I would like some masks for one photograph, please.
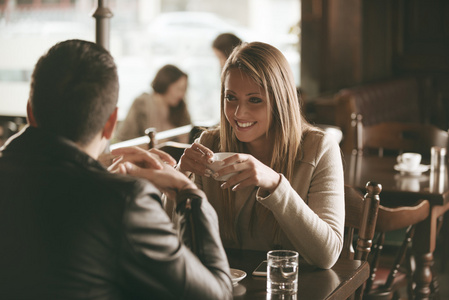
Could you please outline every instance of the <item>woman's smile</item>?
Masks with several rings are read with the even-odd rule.
[[[257,123],[258,122],[240,122],[236,120],[235,122],[238,128],[244,129],[248,129]]]
[[[244,72],[238,69],[232,69],[229,73],[225,81],[224,109],[226,118],[234,130],[236,136],[241,142],[252,143],[261,140],[265,141],[267,131],[269,127],[268,112],[268,102],[266,98],[265,90],[261,87],[249,76]]]

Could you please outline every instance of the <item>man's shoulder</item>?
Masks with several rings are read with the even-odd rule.
[[[131,176],[117,174],[113,174],[108,172],[92,172],[91,175],[98,186],[100,188],[109,194],[109,193],[118,197],[130,200],[143,194],[150,194],[155,196],[159,198],[161,193],[156,187],[147,180]]]

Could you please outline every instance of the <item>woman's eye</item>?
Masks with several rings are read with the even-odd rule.
[[[262,99],[253,97],[254,98],[250,98],[250,102],[255,103],[261,103],[262,101]]]
[[[231,95],[226,95],[225,98],[228,102],[229,101],[235,100],[235,97]]]

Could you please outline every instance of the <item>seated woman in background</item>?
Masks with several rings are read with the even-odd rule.
[[[339,146],[331,136],[307,123],[301,113],[293,75],[288,62],[279,50],[267,44],[254,42],[238,46],[227,60],[222,75],[221,98],[221,121],[219,129],[204,132],[196,142],[183,153],[178,168],[187,175],[195,174],[195,182],[206,194],[219,215],[221,235],[225,247],[261,250],[280,249],[295,249],[309,263],[322,268],[331,268],[339,257],[342,248],[345,212],[343,167]],[[234,152],[238,153],[224,160],[223,168],[214,173],[209,168],[214,152]],[[223,183],[213,179],[234,172],[238,172]]]
[[[190,124],[191,120],[184,97],[185,97],[188,83],[188,75],[173,65],[164,65],[157,73],[151,84],[154,93],[144,93],[135,99],[128,113],[126,118],[120,125],[116,136],[118,140],[127,140],[145,135],[145,128],[154,127],[158,132]]]
[[[215,38],[215,39],[212,44],[212,48],[219,61],[222,69],[227,59],[232,52],[234,48],[242,43],[242,40],[233,34],[229,33],[224,33],[219,35]]]

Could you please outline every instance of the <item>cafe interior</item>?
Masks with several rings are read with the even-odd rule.
[[[94,41],[108,49],[117,59],[121,87],[119,99],[120,123],[137,94],[147,88],[158,67],[166,63],[176,63],[190,75],[187,101],[192,117],[192,124],[165,131],[149,128],[144,136],[125,141],[111,141],[110,150],[131,145],[163,149],[178,159],[199,133],[218,124],[219,114],[220,69],[211,49],[212,38],[222,32],[233,32],[245,41],[261,40],[277,47],[285,54],[295,74],[302,111],[308,121],[335,136],[340,146],[344,164],[347,236],[349,253],[344,250],[341,257],[353,262],[340,261],[331,270],[309,270],[299,274],[298,299],[449,299],[449,183],[447,170],[449,133],[449,2],[445,0],[275,0],[221,1],[158,0],[151,1],[86,0],[0,0],[0,146],[27,123],[25,115],[30,73],[37,58],[56,41],[76,37]],[[265,283],[251,273],[266,253],[240,254],[229,253],[230,268],[245,270],[246,276],[234,286],[234,299],[266,299]],[[187,14],[185,22],[177,28],[169,17],[173,12]],[[179,136],[188,136],[188,143],[179,143]],[[40,33],[33,24],[42,24]],[[57,14],[70,21],[57,20]],[[410,163],[415,165],[411,170],[404,166]],[[171,15],[182,22],[185,17]],[[23,53],[25,60],[15,53]]]

